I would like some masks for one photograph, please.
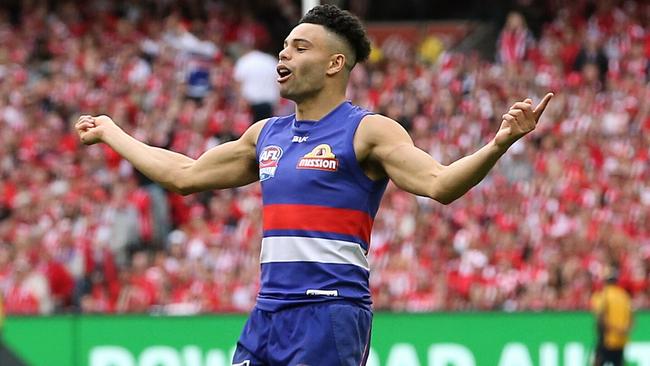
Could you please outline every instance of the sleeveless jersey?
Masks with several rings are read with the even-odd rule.
[[[256,307],[268,311],[275,311],[291,305],[340,299],[348,300],[370,308],[369,269],[367,258],[372,224],[388,180],[374,181],[369,179],[358,164],[353,146],[353,139],[357,128],[363,117],[372,113],[345,101],[318,121],[297,121],[294,115],[270,118],[261,131],[256,144],[263,203],[263,236],[261,250],[261,286]]]

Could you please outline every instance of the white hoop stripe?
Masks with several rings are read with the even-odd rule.
[[[316,238],[287,236],[263,237],[260,259],[261,263],[286,262],[312,262],[355,265],[363,268],[369,271],[369,264],[363,250],[359,244],[346,241]]]

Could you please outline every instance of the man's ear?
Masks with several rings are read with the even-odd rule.
[[[340,53],[338,54],[333,54],[330,59],[329,65],[327,71],[326,70],[327,75],[332,76],[344,69],[346,64],[346,57],[344,54]]]

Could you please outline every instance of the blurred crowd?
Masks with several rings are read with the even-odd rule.
[[[177,7],[167,2],[114,3],[96,0],[83,3],[24,1],[19,12],[5,7],[0,14],[0,277],[0,290],[8,314],[45,314],[55,312],[192,314],[206,312],[245,312],[252,308],[258,288],[261,216],[260,185],[184,196],[170,193],[147,180],[105,145],[81,146],[72,126],[80,114],[108,114],[137,139],[196,158],[209,148],[238,137],[261,111],[243,94],[236,63],[253,48],[262,48],[274,35],[250,13],[227,2],[187,1]],[[621,284],[632,293],[635,308],[650,308],[650,7],[647,3],[582,0],[555,5],[552,21],[545,23],[539,36],[534,36],[521,13],[510,13],[498,39],[494,61],[446,49],[434,58],[423,55],[420,45],[375,46],[371,61],[354,69],[348,93],[351,101],[397,120],[407,128],[418,146],[446,165],[476,150],[492,138],[510,104],[529,96],[536,102],[548,91],[556,92],[536,131],[514,145],[485,180],[465,196],[448,206],[407,194],[390,184],[374,225],[369,256],[375,310],[402,311],[473,310],[588,310],[590,293],[601,286],[609,264],[619,267]],[[292,103],[272,96],[266,103],[276,115],[293,113]],[[293,2],[278,0],[279,16],[294,22],[298,14]]]

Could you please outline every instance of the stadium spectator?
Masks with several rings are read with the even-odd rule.
[[[599,40],[597,36],[589,35],[585,41],[585,43],[576,56],[575,65],[575,69],[581,72],[584,84],[600,89],[604,83],[608,68],[608,61],[607,57],[599,44]]]
[[[32,315],[43,314],[47,314],[53,311],[53,300],[50,293],[50,289],[48,281],[45,276],[30,265],[27,258],[22,257],[16,259],[13,275],[5,294],[5,309],[8,314],[28,314]]]
[[[505,25],[500,34],[497,43],[497,61],[505,65],[514,65],[519,63],[527,57],[530,50],[533,45],[534,40],[532,34],[528,28],[525,19],[521,13],[514,11],[508,14]]]
[[[278,102],[280,97],[277,80],[277,58],[254,48],[254,45],[248,45],[249,42],[252,43],[256,40],[252,40],[244,43],[245,50],[242,56],[237,59],[234,68],[234,78],[239,83],[240,91],[243,97],[248,103],[250,107],[252,116],[252,121],[258,121],[271,117]]]
[[[592,309],[596,318],[598,339],[596,351],[594,358],[594,366],[610,365],[615,366],[623,366],[623,352],[629,338],[629,333],[633,324],[633,318],[630,298],[627,292],[617,284],[619,276],[616,268],[609,268],[610,273],[607,276],[605,286],[591,297]]]

